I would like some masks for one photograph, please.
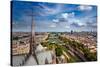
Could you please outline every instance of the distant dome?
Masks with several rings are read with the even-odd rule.
[[[45,49],[43,47],[40,43],[36,48],[35,52],[39,52]]]

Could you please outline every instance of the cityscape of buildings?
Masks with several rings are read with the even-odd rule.
[[[32,48],[36,50],[35,51],[35,52],[38,62],[36,62],[36,59],[31,59],[29,60],[30,48],[31,50],[30,44],[31,46],[30,40],[30,36],[29,34],[31,33],[27,33],[27,35],[25,32],[21,33],[20,34],[15,32],[16,33],[12,36],[17,36],[14,38],[13,37],[14,41],[13,39],[12,42],[12,49],[13,65],[30,65],[45,64],[52,64],[67,63],[75,62],[90,61],[90,60],[92,61],[96,61],[97,57],[95,56],[97,55],[94,55],[96,58],[93,59],[90,55],[91,59],[87,59],[85,56],[85,53],[78,48],[74,49],[75,48],[71,48],[71,46],[74,47],[70,44],[71,45],[66,47],[67,43],[64,42],[59,39],[59,37],[66,38],[69,40],[77,42],[82,44],[84,47],[85,48],[89,50],[89,52],[94,54],[97,53],[97,40],[96,42],[97,37],[96,32],[72,32],[74,33],[70,32],[36,32],[35,39],[37,46],[34,48],[34,47]],[[59,52],[60,54],[59,50],[57,51],[55,50],[59,48],[59,46],[63,48],[64,49],[61,49],[62,52],[60,56],[59,55],[58,56],[56,52]],[[16,58],[14,58],[19,56],[20,57],[21,56],[22,58],[22,55],[24,59],[22,60],[19,58],[19,61],[17,57],[17,61],[15,60]],[[77,58],[75,60],[75,58],[72,60],[71,61],[72,56],[75,57]],[[75,53],[74,54],[73,50],[76,50],[77,52]],[[77,54],[77,53],[78,52],[79,55],[78,57]],[[15,63],[17,62],[21,62],[22,63]],[[33,57],[35,58],[34,55],[33,53]],[[32,60],[33,60],[33,64],[32,61],[29,61]],[[18,37],[18,39],[16,38],[16,37]],[[15,39],[17,39],[16,41]],[[69,55],[73,55],[71,56]],[[91,60],[92,59],[94,60]]]

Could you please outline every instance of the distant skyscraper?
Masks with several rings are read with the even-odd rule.
[[[70,33],[73,34],[73,30],[72,29]]]

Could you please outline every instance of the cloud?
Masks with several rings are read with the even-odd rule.
[[[68,13],[63,13],[62,16],[64,18],[68,18]]]
[[[70,23],[73,19],[74,17],[75,19],[75,13],[73,12],[69,12],[71,13],[62,13],[58,15],[55,16],[56,19],[51,20],[56,23],[57,24],[63,25],[61,24],[65,23],[63,24],[67,23]]]
[[[97,28],[97,23],[95,22],[89,22],[89,20],[74,20],[70,25],[71,28],[84,29],[88,30],[89,29],[96,30]]]
[[[62,23],[63,22],[67,22],[68,19],[66,18],[67,19],[63,18],[59,18],[59,22]]]
[[[18,20],[13,20],[12,24],[13,30],[14,31],[30,31],[31,30],[31,26],[32,22],[31,17],[23,15],[21,16],[20,16]]]
[[[65,28],[70,28],[70,26],[66,25]]]
[[[58,19],[54,19],[51,21],[55,22],[59,22],[59,20]]]
[[[71,27],[79,27],[81,26],[77,23],[73,23],[72,22]]]
[[[88,11],[93,9],[93,7],[88,5],[82,5],[78,6],[78,9],[82,11]]]
[[[97,24],[96,23],[86,22],[86,26],[92,28],[97,28]]]
[[[52,8],[48,6],[44,3],[39,3],[40,8],[39,8],[41,13],[43,13],[39,15],[43,15],[44,13],[44,16],[52,15],[56,14],[60,12],[62,8],[62,5],[61,4],[57,4],[53,7]]]
[[[69,18],[73,18],[75,15],[75,13],[73,12],[69,13],[62,13],[62,17],[66,19]]]
[[[85,18],[82,18],[82,22],[83,22],[86,28],[97,28],[97,16],[88,16],[90,17],[86,16]]]
[[[85,26],[86,24],[85,23],[85,19],[84,22],[81,20],[77,19],[73,19],[72,21],[71,19],[71,23],[70,26],[73,27],[80,28]]]
[[[35,26],[36,29],[42,29],[43,30],[52,28],[56,28],[57,26],[57,24],[52,22],[53,21],[47,21],[43,20],[45,21],[40,22],[42,21],[36,21]]]
[[[85,24],[85,19],[84,22],[80,19],[73,19],[72,22],[76,23],[80,26],[86,25]]]
[[[56,27],[56,24],[52,23],[52,25],[51,23],[49,27],[54,28]]]
[[[12,22],[12,28],[13,32],[24,31],[24,32],[31,31],[31,25],[26,23],[20,22]]]

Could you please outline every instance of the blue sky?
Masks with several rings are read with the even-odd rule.
[[[39,2],[31,2],[17,1],[13,1],[12,6],[12,19],[13,29],[11,29],[15,32],[24,31],[24,32],[31,31],[31,29],[32,17],[34,20],[34,27],[35,25],[34,30],[37,32],[65,32],[69,31],[68,32],[72,30],[77,31],[97,31],[97,7],[92,5],[83,5],[67,4],[55,3]],[[33,16],[32,14],[33,11]]]

